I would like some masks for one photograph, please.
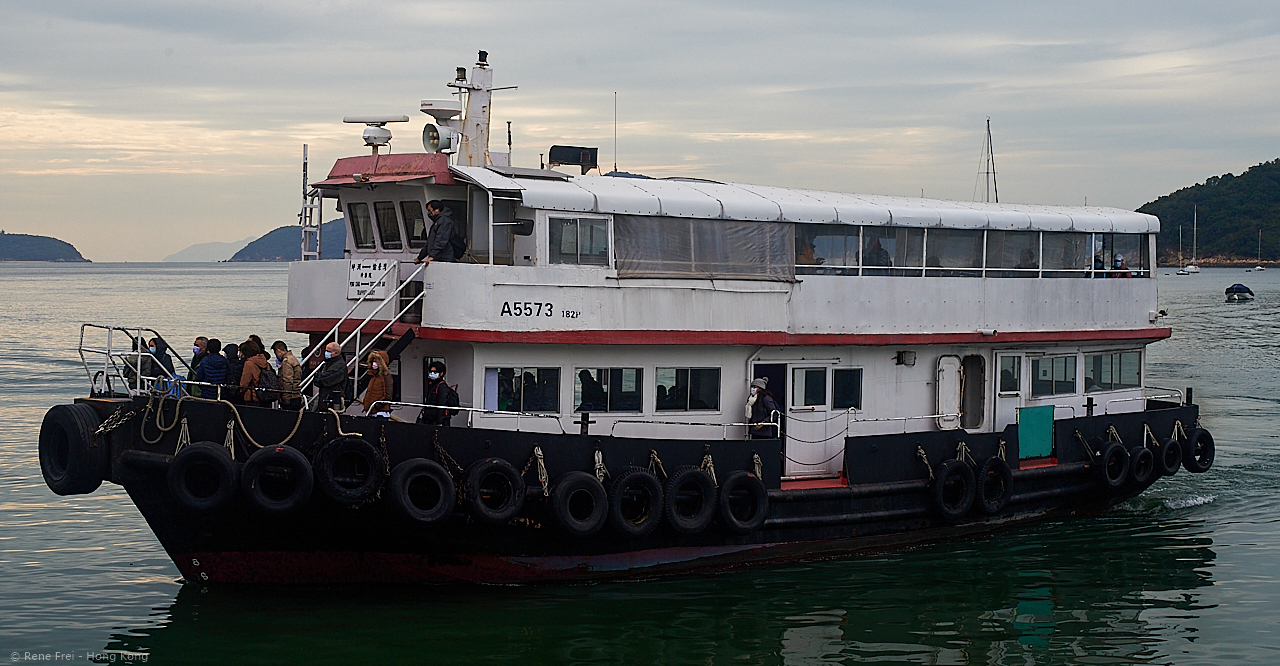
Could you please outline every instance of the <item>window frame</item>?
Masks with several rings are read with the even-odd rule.
[[[574,385],[573,412],[638,414],[644,412],[643,367],[596,367],[586,366],[574,368]],[[582,409],[581,390],[581,380],[580,375],[582,371],[597,373],[592,379],[599,381],[598,374],[602,371],[608,373],[603,388],[605,395],[606,405],[604,409]],[[636,395],[636,407],[632,409],[615,408],[614,403],[615,397],[613,375],[615,371],[622,373],[629,371],[635,371]],[[620,373],[618,385],[624,381]]]
[[[1144,386],[1145,371],[1143,350],[1127,349],[1123,350],[1112,350],[1089,353],[1084,354],[1084,371],[1080,373],[1082,382],[1087,379],[1086,372],[1092,370],[1094,365],[1089,359],[1101,357],[1111,357],[1109,370],[1113,380],[1107,385],[1103,386],[1095,379],[1095,388],[1089,388],[1086,383],[1084,390],[1085,394],[1113,391],[1132,390],[1141,390]],[[1137,381],[1135,385],[1125,385],[1117,386],[1117,378],[1123,369],[1124,355],[1137,355]]]
[[[707,366],[700,367],[694,366],[663,366],[654,368],[654,378],[655,412],[719,413],[723,402],[723,368]],[[686,381],[688,388],[693,386],[693,371],[706,372],[714,372],[716,381],[716,403],[714,407],[693,409],[691,406],[693,391],[686,389],[684,408],[662,407],[657,396],[658,390],[662,385],[660,377],[663,370],[675,371],[676,375],[675,386],[679,386],[679,371],[687,372]]]
[[[863,367],[835,367],[831,369],[831,375],[830,406],[832,410],[862,412],[864,401],[863,381],[865,377],[865,371]],[[836,403],[836,374],[842,372],[851,372],[856,373],[857,381],[857,398],[856,403],[845,407],[838,406]]]
[[[378,252],[376,231],[373,226],[373,217],[369,209],[372,202],[362,201],[346,201],[347,209],[346,213],[348,230],[351,234],[351,240],[354,251],[361,252]],[[368,235],[368,245],[360,245],[360,235],[356,229],[357,224],[355,210],[360,206],[364,213],[363,217]]]
[[[1079,354],[1059,354],[1033,357],[1029,358],[1030,377],[1029,398],[1036,399],[1078,394],[1080,390]],[[1056,369],[1056,364],[1059,360],[1063,361],[1064,375],[1067,367],[1066,361],[1069,360],[1073,375],[1071,379],[1072,387],[1071,391],[1059,391]],[[1036,388],[1038,380],[1036,373],[1038,365],[1046,361],[1050,363],[1049,371],[1050,376],[1048,380],[1050,393],[1038,393]],[[1062,382],[1069,381],[1064,378]]]
[[[558,366],[507,366],[485,366],[485,383],[484,408],[487,410],[545,414],[560,414],[562,368]],[[521,388],[518,409],[500,409],[500,385],[495,389],[494,402],[490,406],[488,388],[488,378],[491,370],[494,374],[496,379],[500,379],[501,371],[506,369],[514,370],[513,381],[518,377],[522,379],[526,371],[534,370],[538,373],[535,377],[535,381],[542,382],[541,376],[544,371],[554,371],[556,375],[556,383],[554,393],[554,409],[527,409],[525,403],[525,393]]]
[[[373,220],[379,248],[385,251],[403,252],[405,247],[405,236],[401,225],[398,202],[390,200],[380,200],[372,202],[374,211]],[[380,210],[389,210],[391,215],[390,224],[395,233],[394,246],[388,244]]]
[[[546,265],[566,265],[599,268],[613,268],[614,262],[613,218],[608,215],[564,215],[550,212],[546,214]],[[603,263],[583,263],[582,233],[584,221],[603,222],[605,246]],[[555,246],[554,241],[563,237],[555,235],[557,229],[562,229],[558,222],[569,220],[574,221],[575,237],[574,261],[564,261],[560,252]]]

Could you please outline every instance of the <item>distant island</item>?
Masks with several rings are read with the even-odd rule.
[[[1193,237],[1193,217],[1198,219],[1198,263],[1203,266],[1250,265],[1258,261],[1259,230],[1261,230],[1261,261],[1265,264],[1280,259],[1280,158],[1254,166],[1238,176],[1229,173],[1208,178],[1205,182],[1181,189],[1143,205],[1137,211],[1159,216],[1161,230],[1157,240],[1158,262],[1163,265],[1178,265],[1179,233],[1181,228],[1182,261],[1191,261]]]
[[[64,262],[88,262],[72,244],[52,237],[24,234],[14,234],[0,231],[0,261],[41,261]]]
[[[280,262],[299,261],[301,257],[301,227],[295,224],[280,227],[251,242],[233,255],[228,261],[235,262]],[[346,228],[343,217],[324,223],[321,227],[321,259],[339,259],[344,256]]]
[[[256,237],[249,237],[239,241],[229,242],[210,242],[194,244],[180,251],[165,257],[162,261],[169,262],[219,262],[226,261],[237,252],[253,241]]]

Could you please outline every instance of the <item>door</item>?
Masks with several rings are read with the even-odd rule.
[[[839,474],[843,466],[845,417],[833,418],[831,407],[831,367],[802,362],[789,365],[789,393],[787,397],[788,424],[786,446],[788,459],[784,467],[788,477],[831,477]]]
[[[1023,359],[1020,354],[996,354],[996,366],[998,370],[995,404],[994,431],[1001,432],[1009,425],[1017,422],[1017,410],[1024,405],[1024,395],[1021,372]]]
[[[786,430],[786,415],[787,384],[786,380],[787,368],[786,364],[758,363],[753,365],[752,372],[752,379],[759,378],[767,379],[767,389],[774,398],[782,412],[780,416],[783,424],[782,430],[784,434]]]
[[[938,358],[936,384],[936,421],[939,429],[948,430],[959,428],[961,423],[961,413],[962,366],[960,356],[950,355],[945,355]]]

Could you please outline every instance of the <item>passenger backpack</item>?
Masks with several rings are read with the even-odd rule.
[[[454,255],[454,261],[461,259],[467,250],[467,243],[465,237],[456,231],[456,226],[449,240],[449,243]]]
[[[456,407],[460,405],[459,396],[456,390],[457,386],[456,384],[451,386],[446,385],[447,392],[444,399],[444,404],[447,406]],[[446,410],[447,415],[450,417],[457,415],[460,411],[456,410]]]
[[[281,384],[278,375],[269,361],[266,366],[260,373],[257,386],[257,395],[259,402],[273,402],[281,399]]]

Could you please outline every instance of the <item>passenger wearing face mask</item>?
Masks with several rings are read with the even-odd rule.
[[[230,367],[227,360],[221,353],[223,348],[219,339],[215,338],[207,341],[206,346],[206,353],[196,368],[195,381],[215,385],[225,385]],[[210,399],[225,398],[234,393],[213,387],[204,387],[201,396]]]
[[[454,407],[459,406],[459,398],[455,389],[447,384],[445,379],[446,367],[443,362],[435,361],[429,365],[423,403],[429,405],[438,405],[448,407]],[[449,426],[451,419],[457,412],[452,410],[423,408],[417,419],[417,423],[439,426]]]
[[[301,408],[301,396],[298,389],[303,376],[300,362],[283,341],[278,340],[273,343],[272,348],[279,370],[278,374],[282,390],[280,402],[283,409],[297,410]]]
[[[208,354],[208,339],[204,336],[198,336],[194,341],[192,349],[193,355],[189,367],[189,371],[187,375],[187,380],[195,380],[201,362]],[[202,394],[199,386],[190,386],[188,388],[190,395],[201,398]]]
[[[323,354],[325,359],[316,376],[315,384],[319,387],[320,397],[318,403],[321,409],[333,408],[340,412],[345,409],[346,386],[348,378],[348,371],[346,359],[339,344],[335,342],[330,342],[325,346]]]
[[[366,391],[359,402],[366,407],[366,413],[385,411],[385,405],[379,405],[380,401],[391,400],[394,392],[394,379],[389,369],[389,362],[387,354],[380,350],[372,350],[368,356],[368,373],[369,381]]]
[[[780,411],[777,402],[767,388],[768,378],[756,378],[751,383],[749,397],[746,404],[746,414],[749,423],[758,424],[751,427],[750,432],[751,438],[772,439],[778,437],[777,428],[766,424],[771,423],[774,418],[774,412]]]
[[[174,367],[172,358],[168,355],[168,346],[163,339],[157,337],[148,341],[148,350],[154,359],[158,362],[159,366],[153,366],[154,376],[159,377],[166,377],[174,375]]]

